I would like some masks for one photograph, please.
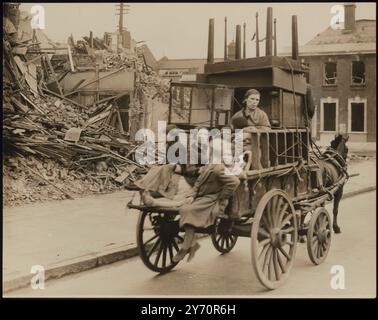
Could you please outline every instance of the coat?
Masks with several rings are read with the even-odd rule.
[[[194,198],[193,202],[182,206],[179,211],[180,215],[180,226],[190,225],[196,227],[201,227],[205,228],[214,224],[217,217],[225,208],[228,198],[232,196],[233,193],[240,183],[239,178],[234,175],[225,173],[224,169],[224,165],[218,164],[212,164],[204,167],[203,170],[192,188],[192,195]]]
[[[253,126],[258,128],[261,127],[270,127],[270,124],[269,119],[267,115],[264,111],[257,107],[254,111],[248,114],[246,112],[245,108],[239,111],[233,115],[230,121],[231,127],[234,129],[242,129],[249,126]]]

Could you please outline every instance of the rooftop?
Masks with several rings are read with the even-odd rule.
[[[376,53],[376,20],[363,19],[355,21],[355,29],[351,32],[345,31],[343,28],[339,29],[333,29],[331,26],[319,34],[305,45],[299,48],[300,55],[313,55],[339,53]]]
[[[196,69],[198,73],[203,73],[204,71],[204,66],[207,62],[207,59],[169,59],[166,57],[162,57],[158,62],[158,69],[162,70],[163,69]],[[213,60],[216,62],[219,62],[224,60],[222,59],[218,58]]]

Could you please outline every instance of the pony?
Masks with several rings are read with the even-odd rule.
[[[348,149],[346,145],[349,138],[349,136],[345,134],[337,134],[334,139],[330,142],[330,146],[325,150],[315,162],[319,165],[320,169],[320,174],[322,182],[320,184],[320,190],[323,191],[337,182],[344,173],[348,178],[348,174],[346,170],[347,166],[346,161],[348,153]],[[333,225],[332,223],[333,231],[337,234],[342,232],[339,226],[337,221],[339,205],[343,194],[343,190],[344,184],[339,187],[339,188],[333,195]]]

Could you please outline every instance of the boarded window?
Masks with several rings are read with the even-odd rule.
[[[326,85],[335,85],[337,82],[337,73],[336,62],[326,62],[324,65],[324,79],[323,83]]]
[[[365,84],[365,66],[364,62],[360,61],[353,61],[352,64],[352,84],[357,85],[361,85]]]
[[[363,103],[351,103],[351,131],[354,132],[364,132],[365,124],[365,104]]]
[[[324,103],[323,106],[323,120],[322,118],[323,124],[323,130],[326,131],[336,131],[336,103],[334,102],[332,103]]]

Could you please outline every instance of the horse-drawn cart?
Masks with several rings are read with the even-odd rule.
[[[196,233],[209,234],[214,246],[221,254],[231,252],[239,237],[249,237],[251,242],[251,260],[253,269],[261,284],[270,289],[275,289],[284,283],[293,267],[298,239],[307,238],[307,247],[310,260],[315,264],[322,263],[330,250],[332,228],[337,232],[337,207],[342,195],[342,188],[347,178],[345,159],[346,154],[345,139],[341,136],[334,141],[333,146],[323,153],[314,148],[310,132],[313,107],[309,90],[304,76],[305,72],[298,58],[294,40],[293,59],[273,56],[270,52],[268,56],[213,63],[212,54],[213,35],[210,27],[209,42],[209,60],[205,67],[205,73],[197,77],[199,81],[191,83],[172,83],[169,116],[169,122],[186,130],[200,125],[210,128],[221,128],[229,123],[230,116],[241,109],[243,95],[250,88],[256,88],[261,94],[260,102],[272,125],[272,129],[256,129],[250,132],[249,143],[244,149],[246,164],[243,177],[226,210],[231,218],[218,218],[213,225],[205,229],[196,228]],[[161,273],[167,272],[177,265],[172,259],[178,251],[183,240],[183,230],[179,224],[179,208],[159,208],[130,203],[128,207],[140,211],[137,229],[137,243],[142,261],[151,270]],[[325,207],[326,202],[335,200],[333,223]]]
[[[275,289],[285,282],[293,265],[298,238],[307,236],[307,247],[310,260],[315,264],[321,264],[326,257],[330,248],[332,229],[332,221],[325,207],[326,202],[332,200],[335,194],[345,182],[347,175],[341,174],[339,180],[327,187],[319,187],[317,173],[320,168],[305,159],[301,161],[290,161],[288,155],[291,148],[287,148],[283,154],[276,159],[276,163],[270,167],[254,170],[246,169],[246,178],[238,188],[227,210],[238,210],[239,218],[218,219],[214,225],[205,229],[197,227],[196,232],[210,235],[214,247],[222,254],[230,252],[236,244],[238,237],[251,237],[251,256],[253,269],[262,285],[270,289]],[[183,230],[179,226],[179,208],[157,208],[129,203],[127,207],[140,210],[137,228],[137,243],[142,261],[150,269],[156,272],[163,273],[169,271],[178,264],[171,259],[178,252],[183,239]],[[279,136],[290,133],[271,130],[260,134]],[[280,164],[279,157],[286,157],[286,164]],[[298,136],[294,135],[294,144]],[[272,154],[278,154],[278,148]],[[273,144],[274,138],[269,142]],[[301,133],[307,134],[306,130]]]

